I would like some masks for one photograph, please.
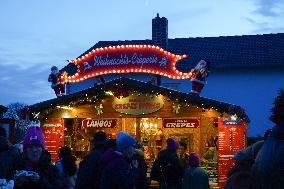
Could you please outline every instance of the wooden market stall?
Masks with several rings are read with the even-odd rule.
[[[59,148],[65,145],[71,147],[75,155],[79,158],[83,158],[91,149],[91,141],[95,132],[103,130],[107,133],[110,138],[115,138],[118,131],[125,131],[132,135],[144,146],[145,158],[148,162],[152,162],[155,158],[160,149],[165,148],[166,144],[166,139],[170,137],[187,144],[188,153],[193,152],[197,152],[202,158],[202,165],[209,172],[211,184],[223,183],[226,179],[227,170],[233,165],[232,157],[235,152],[246,147],[247,116],[241,107],[234,105],[202,97],[193,93],[184,93],[159,86],[153,85],[150,83],[127,78],[119,78],[76,93],[46,101],[30,106],[33,118],[39,120],[44,131],[47,149],[51,152],[53,160],[56,160]]]

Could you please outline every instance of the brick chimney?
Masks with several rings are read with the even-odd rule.
[[[155,43],[156,45],[161,47],[162,48],[166,50],[168,46],[168,22],[167,18],[163,17],[161,18],[159,17],[159,13],[157,13],[157,18],[156,16],[153,20],[152,18],[152,39]]]
[[[164,17],[160,18],[159,15],[159,13],[157,13],[157,16],[153,19],[152,20],[152,40],[154,43],[156,45],[166,50],[167,50],[168,44],[168,20]],[[162,76],[154,74],[151,80],[151,83],[158,86],[162,85],[161,84],[161,77]]]

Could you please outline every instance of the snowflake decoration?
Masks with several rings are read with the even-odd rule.
[[[178,114],[179,114],[179,111],[181,107],[180,104],[176,103],[173,103],[173,107],[172,105],[173,109],[173,113]]]
[[[103,114],[103,106],[100,102],[100,104],[95,106],[95,107],[97,111],[97,115],[99,115]]]

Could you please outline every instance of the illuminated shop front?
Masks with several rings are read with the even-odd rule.
[[[118,131],[125,131],[138,139],[136,140],[144,145],[145,159],[149,162],[153,161],[160,149],[165,148],[167,138],[171,137],[186,143],[188,152],[198,152],[202,158],[202,164],[209,173],[211,183],[224,182],[226,179],[227,170],[233,163],[232,158],[234,153],[238,150],[245,148],[246,142],[247,118],[241,107],[202,97],[198,95],[190,93],[183,93],[136,80],[125,78],[119,78],[80,92],[53,99],[30,106],[33,115],[40,120],[46,139],[46,147],[52,154],[53,161],[58,158],[58,149],[62,146],[70,146],[75,154],[79,159],[84,157],[92,148],[91,143],[92,138],[95,132],[100,131],[105,131],[110,138],[115,138]],[[120,91],[118,96],[113,95],[118,91]]]

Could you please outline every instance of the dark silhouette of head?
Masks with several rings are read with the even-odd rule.
[[[76,159],[72,154],[71,149],[69,147],[65,146],[66,147],[62,147],[59,152],[59,158],[61,159],[63,167],[64,174],[67,175],[71,176],[75,174],[77,169],[76,163]]]
[[[272,114],[269,119],[273,122],[280,126],[284,126],[284,89],[280,89],[279,91],[279,95],[274,99],[273,106],[271,110]]]
[[[65,146],[66,147],[62,147],[59,152],[59,158],[63,158],[68,156],[72,156],[71,149],[69,147]]]
[[[96,132],[94,136],[93,141],[94,147],[104,147],[106,142],[107,142],[107,136],[105,132],[99,131],[100,132]]]
[[[264,134],[264,140],[266,140],[271,134],[272,133],[272,129],[267,129]]]

